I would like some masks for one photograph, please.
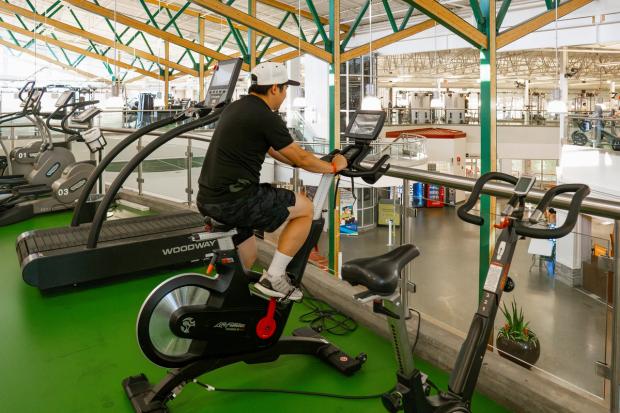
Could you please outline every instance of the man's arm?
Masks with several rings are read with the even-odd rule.
[[[268,151],[268,154],[273,158],[280,162],[287,164],[294,167],[296,166],[293,162],[277,151],[271,147],[270,147]]]
[[[336,166],[336,171],[339,171],[343,169],[347,166],[347,160],[341,155],[336,155],[331,163],[323,161],[316,157],[312,154],[302,149],[297,143],[294,142],[279,150],[278,153],[284,157],[295,165],[307,171],[317,173],[333,173],[334,171],[332,164]]]

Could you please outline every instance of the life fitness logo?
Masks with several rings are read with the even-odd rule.
[[[47,177],[50,177],[55,174],[55,173],[60,167],[60,163],[58,162],[56,162],[49,168],[46,174]]]

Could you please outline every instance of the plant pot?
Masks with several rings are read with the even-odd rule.
[[[530,342],[514,341],[506,338],[502,336],[498,336],[496,342],[496,346],[501,356],[519,365],[528,369],[537,362],[540,356],[540,344],[537,338]]]

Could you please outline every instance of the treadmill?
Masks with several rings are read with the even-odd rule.
[[[162,120],[147,126],[129,135],[106,155],[89,178],[74,213],[71,225],[67,227],[29,231],[18,236],[16,248],[24,282],[43,291],[61,289],[161,268],[180,266],[202,261],[212,255],[213,250],[218,248],[215,240],[193,240],[191,234],[204,231],[204,218],[200,213],[187,211],[106,221],[106,213],[125,181],[139,164],[158,148],[172,139],[200,127],[214,123],[231,99],[240,73],[242,62],[240,58],[220,62],[212,77],[205,100],[174,117]],[[121,151],[139,138],[154,130],[178,122],[176,127],[153,140],[140,151],[128,162],[115,179],[101,201],[91,223],[87,208],[89,195],[105,169]]]

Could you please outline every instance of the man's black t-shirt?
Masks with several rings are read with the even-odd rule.
[[[222,113],[215,130],[203,164],[199,180],[199,192],[197,196],[197,203],[208,203],[212,204],[231,201],[247,194],[258,187],[261,168],[270,147],[279,150],[291,144],[293,140],[284,122],[277,113],[273,112],[263,100],[253,95],[248,95],[229,105]]]

